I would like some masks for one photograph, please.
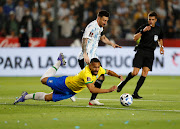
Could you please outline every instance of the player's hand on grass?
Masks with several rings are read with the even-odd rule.
[[[115,48],[123,48],[117,44],[113,43],[112,42],[112,47]]]
[[[121,74],[119,77],[121,81],[124,81],[123,76]]]
[[[84,59],[84,62],[87,64],[91,63],[90,62],[89,58],[87,54],[88,53],[84,53],[83,55]]]
[[[117,86],[112,86],[109,90],[109,92],[113,92],[113,91],[117,90]]]

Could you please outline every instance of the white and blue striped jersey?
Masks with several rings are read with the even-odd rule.
[[[98,58],[96,52],[99,42],[101,35],[102,30],[103,32],[103,27],[100,27],[97,22],[97,20],[95,20],[93,21],[87,25],[83,34],[83,37],[81,38],[88,38],[87,44],[86,48],[88,56],[90,60],[93,58]],[[83,52],[81,51],[79,55],[79,58],[77,59],[81,59],[80,60],[84,58],[83,56]]]

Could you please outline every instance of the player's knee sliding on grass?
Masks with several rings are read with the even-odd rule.
[[[67,99],[73,96],[77,93],[81,92],[83,89],[87,87],[91,93],[108,93],[113,91],[116,90],[117,86],[112,86],[111,88],[107,89],[100,89],[95,87],[94,84],[98,77],[99,77],[104,74],[107,74],[111,76],[117,77],[121,80],[122,80],[122,76],[120,75],[118,75],[114,72],[110,70],[104,69],[100,66],[100,62],[97,58],[93,58],[90,63],[90,64],[86,66],[83,70],[76,75],[74,76],[67,76],[57,77],[53,77],[60,66],[65,65],[64,57],[62,53],[61,53],[58,58],[57,63],[47,70],[43,76],[41,78],[41,82],[46,85],[50,87],[53,91],[53,92],[48,94],[43,92],[40,92],[29,94],[27,92],[23,92],[21,96],[17,99],[15,100],[14,104],[18,103],[19,102],[23,102],[26,100],[30,99],[39,100],[50,101],[54,101],[54,102],[62,100]]]

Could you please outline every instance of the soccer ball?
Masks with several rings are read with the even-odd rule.
[[[133,102],[133,97],[129,94],[127,93],[125,93],[121,95],[120,98],[120,103],[124,106],[130,106]]]

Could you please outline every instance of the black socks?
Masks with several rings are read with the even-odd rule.
[[[123,88],[126,83],[135,76],[132,76],[131,71],[126,78],[121,84],[121,88]]]
[[[101,88],[103,81],[104,80],[96,80],[95,84],[94,84],[96,88]],[[92,93],[91,99],[89,100],[95,100],[97,96],[97,93]]]
[[[138,95],[137,94],[139,90],[143,84],[146,78],[147,77],[141,76],[138,81],[137,84],[136,89],[135,87],[134,95]]]

